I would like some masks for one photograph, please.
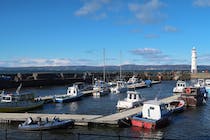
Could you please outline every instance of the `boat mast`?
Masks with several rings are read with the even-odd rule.
[[[121,50],[120,52],[120,81],[122,77],[121,76],[122,75],[121,68]]]
[[[106,79],[105,78],[105,47],[103,50],[103,57],[104,61],[103,72],[103,77],[104,83]]]

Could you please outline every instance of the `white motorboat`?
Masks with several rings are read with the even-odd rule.
[[[78,100],[83,96],[83,94],[79,89],[77,84],[72,85],[74,86],[68,87],[67,92],[67,94],[61,95],[55,95],[54,100],[54,102],[58,103],[62,103],[67,102]]]
[[[120,110],[123,109],[127,109],[142,105],[142,104],[145,99],[143,98],[142,97],[140,93],[136,91],[127,91],[127,97],[123,100],[118,101],[116,107],[118,107],[116,108]]]
[[[167,104],[161,102],[156,100],[151,100],[143,103],[142,112],[138,113],[138,114],[131,117],[131,122],[132,126],[133,126],[150,129],[154,129],[165,126],[166,125],[170,122],[170,116],[172,112],[171,109],[168,109]]]
[[[127,86],[126,82],[122,81],[118,81],[117,80],[116,85],[115,87],[111,87],[110,89],[112,93],[123,93],[127,91]]]
[[[183,93],[185,88],[187,87],[185,86],[187,86],[185,81],[178,80],[176,84],[176,87],[173,88],[173,93]]]
[[[110,90],[107,84],[108,83],[103,82],[105,81],[98,80],[96,81],[95,82],[95,83],[93,87],[93,96],[103,96],[108,94],[109,92],[110,94]]]

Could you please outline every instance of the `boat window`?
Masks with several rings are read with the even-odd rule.
[[[163,110],[167,108],[163,105],[160,106],[161,110]]]
[[[1,99],[6,100],[11,100],[11,98],[9,97],[4,97]]]
[[[154,110],[154,107],[150,107],[151,110]]]
[[[148,109],[148,117],[150,117],[150,109]]]
[[[129,96],[130,100],[132,97],[131,93]]]
[[[136,94],[134,94],[134,99],[136,99]]]

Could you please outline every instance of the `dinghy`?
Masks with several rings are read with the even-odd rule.
[[[55,116],[52,121],[49,121],[47,117],[45,121],[41,121],[41,118],[39,118],[39,120],[35,122],[33,120],[30,116],[24,123],[19,124],[18,128],[22,130],[37,131],[44,130],[48,130],[60,128],[65,128],[73,125],[74,123],[74,121],[72,120],[59,120],[59,118],[55,118]]]

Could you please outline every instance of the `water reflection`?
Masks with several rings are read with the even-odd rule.
[[[160,130],[154,130],[148,129],[137,127],[131,127],[131,133],[132,131],[131,135],[132,134],[131,136],[134,137],[141,137],[147,139],[161,139],[163,138],[163,134],[165,134]]]
[[[69,104],[69,108],[70,110],[68,111],[72,112],[75,112],[78,108],[78,103],[76,102],[72,102]]]

